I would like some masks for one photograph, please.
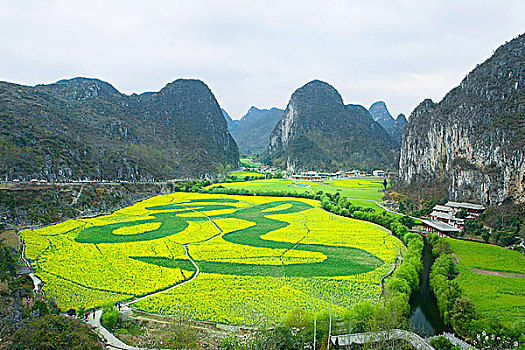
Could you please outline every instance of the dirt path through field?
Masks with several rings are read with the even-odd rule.
[[[188,258],[194,266],[196,269],[196,271],[193,276],[189,279],[176,284],[166,289],[161,290],[144,296],[133,300],[128,302],[122,303],[122,305],[127,306],[131,305],[138,302],[156,295],[172,290],[190,282],[194,280],[198,276],[200,272],[200,268],[192,258],[188,251],[188,247],[187,249],[188,244],[185,244],[184,247],[185,253]]]
[[[507,277],[514,277],[525,278],[525,274],[519,273],[512,273],[496,271],[479,269],[478,268],[470,267],[470,269],[474,272],[479,274],[496,276]]]

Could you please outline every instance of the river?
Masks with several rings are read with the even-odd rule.
[[[423,264],[423,268],[420,274],[420,287],[419,291],[414,292],[410,298],[411,314],[409,321],[415,332],[423,336],[431,336],[442,333],[445,329],[442,319],[441,319],[437,305],[437,301],[429,283],[429,276],[432,263],[434,259],[430,245],[425,241],[422,258]]]

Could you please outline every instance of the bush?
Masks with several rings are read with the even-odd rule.
[[[474,305],[469,298],[463,297],[456,299],[454,307],[451,313],[451,323],[455,331],[461,335],[467,337],[470,335],[471,321],[477,318],[477,317]]]
[[[10,248],[0,242],[0,280],[11,280],[16,274],[16,262],[12,252]]]
[[[35,300],[34,304],[32,308],[32,311],[39,310],[40,315],[44,315],[49,314],[49,310],[47,304],[42,300]]]
[[[406,317],[409,317],[410,309],[409,300],[412,293],[419,288],[419,275],[422,268],[421,258],[424,244],[422,237],[415,233],[406,233],[404,237],[405,242],[407,242],[407,248],[401,264],[390,279],[385,289],[390,293],[391,308],[395,308],[395,312]]]
[[[110,330],[113,330],[116,326],[119,320],[119,314],[117,309],[113,303],[109,303],[105,305],[104,304],[102,311],[102,315],[101,320],[103,325]]]
[[[439,336],[439,337],[431,339],[430,344],[434,349],[439,350],[460,350],[463,348],[455,346],[446,338],[442,336]]]

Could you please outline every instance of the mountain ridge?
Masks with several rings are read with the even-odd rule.
[[[401,147],[403,135],[404,130],[408,122],[404,114],[400,113],[398,116],[395,120],[392,130],[392,132],[391,136],[393,141],[399,149]]]
[[[400,158],[399,173],[401,181],[407,184],[415,183],[430,184],[437,180],[444,180],[447,184],[449,199],[471,201],[489,204],[499,204],[509,201],[517,203],[525,203],[525,91],[525,35],[523,34],[498,48],[491,57],[468,73],[459,85],[453,89],[438,103],[426,98],[415,108],[410,117],[404,134]]]
[[[378,123],[374,121],[367,109],[359,105],[345,105],[340,94],[334,87],[327,83],[319,80],[313,80],[296,90],[292,95],[282,118],[272,133],[268,154],[269,160],[272,164],[296,171],[315,169],[328,171],[353,168],[359,168],[369,170],[376,168],[388,168],[396,155],[389,136],[386,132]]]
[[[222,112],[227,122],[229,132],[231,133],[239,124],[239,120],[235,120],[231,118],[227,111],[225,109],[221,108],[221,112]]]
[[[270,142],[270,136],[277,123],[282,117],[284,110],[273,107],[269,109],[260,109],[254,106],[251,106],[245,115],[239,120],[238,127],[232,131],[232,136],[235,140],[241,152],[251,154],[264,153],[268,147]]]
[[[391,137],[395,122],[394,118],[391,115],[384,101],[378,101],[373,103],[368,110],[371,115],[375,121],[379,123],[387,132]]]
[[[0,177],[11,179],[44,179],[56,181],[65,181],[84,178],[114,180],[137,180],[146,181],[179,177],[196,177],[216,174],[219,169],[227,165],[238,166],[238,149],[227,129],[226,121],[213,94],[207,85],[200,80],[177,79],[157,92],[127,95],[121,93],[110,84],[97,79],[83,78],[74,78],[47,85],[40,84],[33,87],[0,81],[0,157]]]

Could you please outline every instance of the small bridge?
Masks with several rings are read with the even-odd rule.
[[[370,332],[331,336],[331,342],[343,349],[349,349],[356,345],[358,346],[371,343],[378,343],[396,340],[403,340],[409,343],[417,350],[434,350],[434,348],[418,335],[409,331],[398,329],[391,329],[393,330],[374,332]]]

